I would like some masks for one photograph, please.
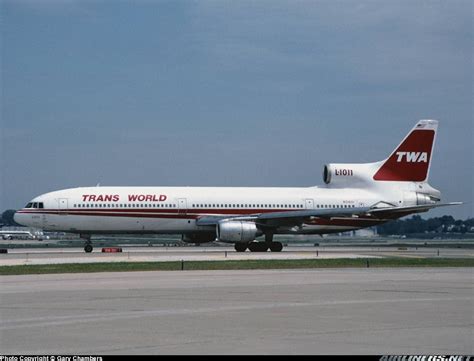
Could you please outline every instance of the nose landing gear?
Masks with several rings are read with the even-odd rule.
[[[85,240],[84,249],[85,252],[87,253],[91,253],[93,250],[92,242],[91,241],[91,235],[85,235],[81,234],[80,237],[81,238]]]

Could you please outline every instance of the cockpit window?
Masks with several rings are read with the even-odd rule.
[[[43,209],[44,207],[44,203],[42,202],[30,202],[24,207],[27,208],[39,208]]]

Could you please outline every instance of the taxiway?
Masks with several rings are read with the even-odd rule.
[[[4,354],[283,354],[473,354],[473,268],[426,268],[372,269],[220,271],[148,272],[0,276],[0,348]]]
[[[23,248],[9,249],[7,254],[0,254],[0,266],[43,264],[88,263],[111,262],[142,262],[195,261],[250,260],[272,259],[278,260],[289,259],[361,258],[400,257],[422,258],[431,257],[460,258],[474,257],[474,249],[440,248],[398,247],[285,247],[282,252],[253,253],[248,251],[244,253],[238,253],[231,247],[124,247],[122,253],[102,253],[100,247],[96,247],[92,253],[86,253],[80,248]]]

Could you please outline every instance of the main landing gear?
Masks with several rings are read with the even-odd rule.
[[[93,249],[92,243],[91,240],[91,235],[85,235],[81,234],[80,237],[81,238],[85,240],[84,249],[85,252],[87,253],[91,253]]]
[[[235,250],[238,252],[245,252],[247,248],[252,252],[266,252],[269,250],[272,252],[281,252],[283,247],[282,243],[278,242],[273,242],[273,234],[267,233],[265,236],[265,242],[252,242],[248,244],[244,243],[235,243]]]
[[[282,243],[278,242],[270,242],[272,243],[268,244],[265,242],[252,242],[248,244],[242,243],[236,243],[234,247],[237,252],[245,252],[247,248],[252,252],[266,252],[269,250],[272,252],[281,252],[283,247]]]

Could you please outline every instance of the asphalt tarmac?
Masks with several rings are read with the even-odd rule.
[[[82,248],[19,248],[9,249],[7,254],[0,254],[0,266],[42,264],[79,263],[116,262],[146,262],[183,261],[221,261],[225,260],[290,259],[362,258],[400,257],[413,258],[441,257],[450,258],[474,258],[474,249],[409,247],[285,247],[282,252],[273,252],[255,253],[251,252],[239,253],[232,247],[139,247],[122,246],[122,253],[101,253],[102,247],[95,247],[93,253],[85,253]]]
[[[372,268],[368,269],[339,269],[147,272],[0,276],[0,351],[4,354],[474,354],[473,338],[474,315],[473,268]]]

